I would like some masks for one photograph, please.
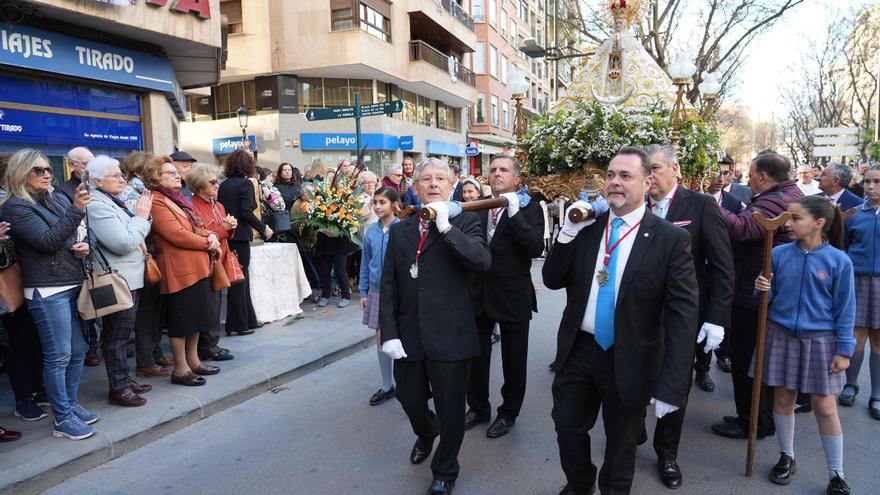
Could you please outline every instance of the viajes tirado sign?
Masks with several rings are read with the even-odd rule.
[[[169,8],[174,11],[182,13],[191,13],[202,19],[211,19],[210,3],[209,0],[170,0],[170,4]],[[146,0],[146,4],[150,5],[162,7],[169,3],[169,0]]]

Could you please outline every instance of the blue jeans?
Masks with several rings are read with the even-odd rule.
[[[28,308],[33,318],[42,347],[44,364],[43,373],[44,385],[56,422],[60,422],[68,418],[72,413],[71,407],[77,400],[77,393],[83,366],[84,358],[88,348],[84,335],[87,330],[86,323],[80,320],[76,307],[76,299],[79,292],[79,286],[57,294],[44,299],[36,289],[32,299],[27,301]]]

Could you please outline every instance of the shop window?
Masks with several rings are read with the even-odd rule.
[[[346,79],[339,79],[323,78],[324,100],[325,107],[329,108],[350,105],[349,97],[348,80]]]
[[[448,126],[447,130],[458,133],[461,132],[461,108],[453,107],[447,107]]]
[[[350,101],[353,106],[355,99],[354,95],[356,91],[360,93],[361,104],[369,104],[373,103],[373,87],[372,80],[368,79],[349,79],[349,85]]]
[[[202,121],[209,121],[214,119],[214,111],[213,98],[210,96],[187,96],[187,108],[189,115],[189,121],[193,122]]]
[[[448,120],[448,107],[441,102],[437,102],[437,129],[448,130],[449,121]]]
[[[360,29],[370,34],[387,42],[391,42],[391,31],[390,20],[379,12],[366,4],[362,2],[360,5]]]
[[[412,123],[418,123],[418,97],[415,93],[401,89],[400,92],[400,99],[404,101],[403,120]]]
[[[336,9],[331,11],[331,31],[337,31],[348,30],[354,28],[354,9],[350,8]]]
[[[323,87],[321,78],[298,78],[298,98],[299,108],[303,110],[310,108],[324,108],[323,97]]]
[[[486,123],[486,119],[485,112],[486,114],[485,101],[485,93],[478,93],[477,95],[475,107],[474,114],[475,123]]]
[[[418,123],[425,126],[435,126],[435,117],[436,113],[434,100],[422,96],[418,96]]]
[[[227,18],[229,34],[236,34],[244,32],[243,26],[242,7],[241,0],[229,0],[221,3],[220,6],[221,14]]]
[[[499,101],[497,96],[493,95],[491,97],[491,113],[492,125],[497,127],[499,124],[499,112],[498,103]]]

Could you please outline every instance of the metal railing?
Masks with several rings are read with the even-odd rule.
[[[430,45],[420,40],[412,40],[410,43],[410,61],[423,61],[435,67],[448,73],[449,71],[449,57]],[[472,87],[475,87],[475,74],[470,70],[460,64],[457,64],[457,75],[459,80]]]
[[[457,19],[465,25],[469,30],[474,31],[474,20],[458,3],[453,0],[441,0],[442,6]]]

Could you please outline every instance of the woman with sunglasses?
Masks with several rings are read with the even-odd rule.
[[[38,150],[25,148],[10,156],[6,176],[7,195],[3,204],[4,219],[12,225],[26,304],[34,320],[43,350],[44,369],[43,374],[45,388],[54,416],[53,436],[79,440],[93,436],[96,430],[91,425],[99,420],[100,416],[83,408],[78,401],[78,390],[85,356],[88,346],[84,337],[87,329],[77,312],[76,299],[83,281],[83,260],[89,255],[90,249],[84,222],[86,206],[92,199],[84,183],[75,188],[73,204],[65,196],[51,192],[52,170],[47,157]]]
[[[143,406],[148,401],[139,395],[151,391],[152,385],[139,384],[130,378],[126,355],[127,345],[135,324],[140,293],[144,285],[145,256],[141,248],[151,228],[150,212],[152,203],[151,191],[145,189],[132,210],[117,196],[125,190],[126,183],[117,160],[106,156],[98,156],[88,161],[86,169],[94,195],[87,212],[90,227],[96,238],[98,253],[92,256],[93,269],[100,271],[103,259],[124,278],[128,285],[134,304],[132,308],[107,315],[102,318],[102,346],[109,383],[108,401],[112,404],[127,407]]]

